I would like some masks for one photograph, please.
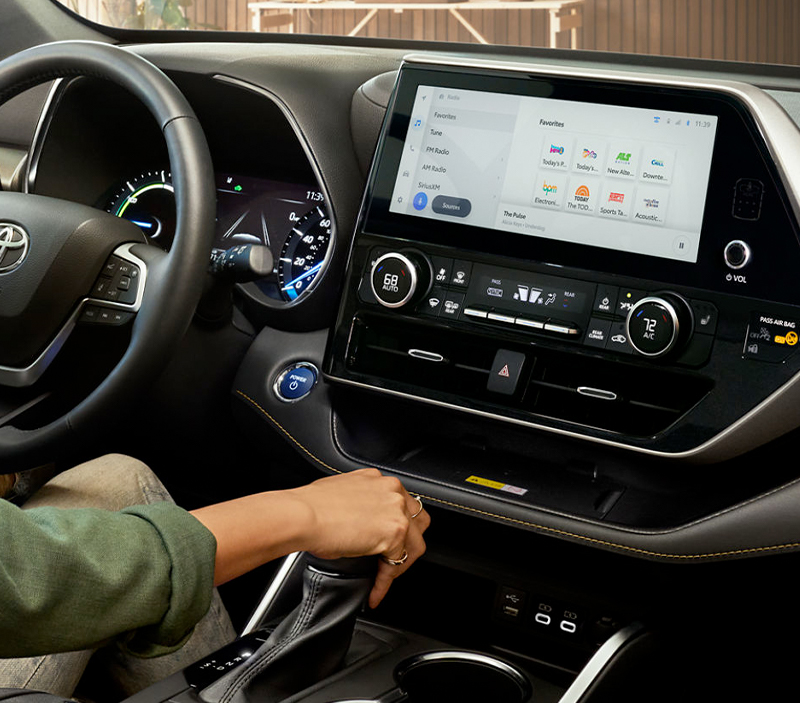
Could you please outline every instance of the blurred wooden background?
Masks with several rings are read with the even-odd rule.
[[[800,65],[800,3],[795,0],[585,0],[577,9],[580,25],[574,36],[576,48],[619,52],[791,64]],[[386,9],[380,9],[358,32],[359,36],[445,41],[476,42],[476,38],[447,10],[406,9],[399,12],[388,3]],[[490,43],[531,46],[547,46],[549,42],[549,16],[546,10],[514,9],[492,10],[470,10],[468,1],[452,4],[470,25]],[[260,26],[264,31],[321,34],[348,34],[368,15],[369,9],[326,10],[314,9],[314,2],[291,13],[280,9],[264,11]],[[192,27],[249,32],[253,24],[247,0],[179,0]],[[109,2],[141,3],[141,0],[58,0],[94,21],[108,22]],[[557,46],[570,47],[570,31],[562,31],[556,37]]]

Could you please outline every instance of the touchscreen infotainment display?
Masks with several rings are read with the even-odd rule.
[[[424,85],[417,87],[389,205],[389,212],[656,257],[695,263],[697,259],[718,116]]]

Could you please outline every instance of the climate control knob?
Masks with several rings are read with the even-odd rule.
[[[372,291],[377,301],[382,305],[389,308],[399,308],[425,293],[430,280],[430,267],[426,261],[417,261],[417,257],[409,253],[392,252],[380,256],[375,262],[370,273],[370,282]]]
[[[645,356],[652,357],[660,357],[668,353],[685,342],[691,334],[692,314],[689,305],[679,297],[671,294],[645,297],[632,306],[627,318],[626,327],[629,342],[636,351]]]

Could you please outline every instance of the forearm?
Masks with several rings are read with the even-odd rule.
[[[328,559],[367,555],[380,555],[397,560],[407,553],[400,566],[381,563],[370,600],[373,607],[380,601],[394,578],[404,572],[426,549],[422,535],[429,523],[429,517],[396,479],[383,476],[376,469],[365,469],[322,479],[295,489],[257,494],[193,511],[193,515],[208,528],[217,540],[215,583],[221,584],[271,560],[295,551],[307,551]]]
[[[256,494],[192,511],[193,515],[214,535],[217,541],[215,568],[215,585],[219,585],[239,576],[271,560],[308,548],[308,536],[313,529],[314,515],[306,503],[298,498],[295,491],[288,490]]]

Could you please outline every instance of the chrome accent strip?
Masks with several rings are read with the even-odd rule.
[[[488,313],[488,319],[494,321],[510,324],[515,324],[515,318],[516,317],[499,313],[495,313],[491,312],[493,313]]]
[[[334,376],[328,376],[334,381],[356,387],[387,394],[400,398],[416,400],[447,409],[451,409],[482,417],[553,433],[558,435],[592,442],[603,445],[641,453],[646,455],[671,459],[685,459],[698,458],[703,459],[702,454],[712,448],[719,442],[721,438],[735,432],[738,425],[742,423],[750,416],[755,413],[756,408],[718,435],[695,448],[681,452],[671,453],[628,445],[621,442],[588,436],[578,432],[556,428],[530,421],[523,420],[442,401],[435,400],[408,393],[380,387]]]
[[[577,392],[582,395],[598,399],[607,400],[616,400],[618,396],[614,392],[596,388],[583,386],[577,387]]]
[[[530,328],[543,330],[545,325],[543,322],[526,318],[521,317],[517,317],[515,320],[515,324],[521,326]]]
[[[31,400],[3,415],[0,415],[0,428],[10,423],[13,419],[22,415],[29,410],[34,407],[40,402],[47,399],[51,394],[49,391],[36,396]]]
[[[486,319],[488,315],[487,311],[480,310],[472,308],[465,308],[462,313],[466,316],[474,317],[482,319]]]
[[[29,157],[26,164],[26,172],[22,184],[24,193],[34,193],[39,162],[43,148],[45,137],[54,116],[59,103],[69,82],[65,79],[61,78],[55,80],[42,108],[32,141]]]
[[[259,303],[272,307],[288,308],[300,304],[308,297],[324,278],[327,272],[337,244],[337,221],[328,189],[315,155],[309,145],[306,137],[293,113],[278,95],[262,87],[238,78],[221,74],[214,74],[212,78],[220,82],[235,86],[265,97],[277,106],[294,132],[311,168],[320,189],[323,194],[327,214],[331,222],[331,234],[327,251],[325,255],[319,272],[305,290],[303,294],[291,302],[282,302],[266,300],[259,298]],[[256,283],[239,284],[240,289],[246,292]]]
[[[295,552],[285,556],[278,570],[275,574],[266,591],[240,635],[243,636],[255,631],[262,624],[262,620],[270,606],[288,578],[290,573],[301,557],[302,552]]]
[[[438,650],[440,651],[426,652],[413,656],[399,665],[395,673],[395,679],[401,687],[403,676],[410,670],[426,663],[440,661],[454,660],[477,664],[491,668],[506,674],[525,690],[529,690],[530,684],[527,678],[520,670],[508,663],[495,657],[477,652],[453,650]]]
[[[89,297],[82,299],[55,337],[35,361],[28,366],[23,368],[0,366],[0,386],[15,387],[27,387],[38,381],[50,365],[72,332],[85,306],[90,304],[130,312],[137,312],[140,308],[147,276],[147,264],[129,251],[136,243],[127,243],[118,247],[111,254],[137,265],[141,271],[136,300],[133,304],[127,304],[96,299]]]
[[[644,626],[640,623],[632,623],[612,635],[606,641],[589,660],[566,691],[559,700],[559,703],[578,703],[585,695],[591,686],[624,646],[628,644],[644,632]]]
[[[438,353],[417,349],[409,349],[407,354],[415,358],[427,361],[439,363],[444,361],[445,357]]]
[[[546,323],[544,326],[545,331],[548,331],[560,334],[567,335],[575,335],[579,332],[576,328],[563,325],[556,324],[550,323]]]

